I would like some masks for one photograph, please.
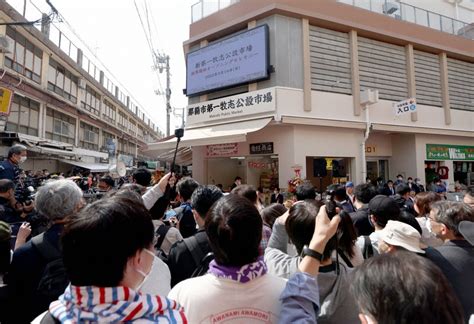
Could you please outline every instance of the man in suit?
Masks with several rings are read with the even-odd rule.
[[[280,188],[276,187],[274,190],[274,192],[271,196],[271,203],[276,203],[283,204],[283,196],[280,192]]]

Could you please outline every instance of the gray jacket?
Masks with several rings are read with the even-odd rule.
[[[319,323],[359,323],[358,316],[358,309],[355,300],[349,291],[351,279],[351,269],[341,263],[339,265],[340,272],[338,276],[333,266],[329,266],[321,267],[317,279],[319,287],[320,303],[320,310],[317,319]],[[287,278],[298,272],[298,265],[301,259],[299,256],[290,256],[283,251],[286,247],[288,240],[284,224],[275,223],[273,229],[272,235],[265,253],[264,258],[268,268],[268,272],[280,277]]]

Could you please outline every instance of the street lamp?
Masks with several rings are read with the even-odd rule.
[[[378,90],[366,89],[361,93],[360,98],[360,103],[365,111],[366,126],[364,139],[361,145],[362,169],[362,181],[366,182],[365,181],[367,174],[366,151],[366,142],[370,134],[370,131],[372,127],[370,120],[369,111],[369,106],[378,102],[379,94]]]

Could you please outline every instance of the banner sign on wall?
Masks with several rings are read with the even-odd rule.
[[[227,144],[207,145],[206,148],[206,157],[221,157],[234,156],[238,154],[238,143],[225,143]]]
[[[276,107],[275,88],[269,88],[260,90],[222,98],[191,105],[186,108],[187,118],[186,124],[188,125],[238,117],[252,115],[267,112],[275,111]]]
[[[474,161],[474,146],[445,145],[443,144],[426,144],[426,158],[429,160],[445,160],[468,161]]]
[[[415,98],[410,98],[393,104],[394,108],[395,115],[397,116],[408,113],[416,112],[417,107],[416,100]]]

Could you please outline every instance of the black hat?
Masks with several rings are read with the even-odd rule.
[[[458,230],[462,235],[470,244],[474,246],[474,222],[468,221],[461,221],[458,226]]]
[[[369,213],[378,216],[382,216],[387,219],[397,219],[400,213],[400,209],[396,202],[392,199],[384,195],[376,195],[369,203]]]

